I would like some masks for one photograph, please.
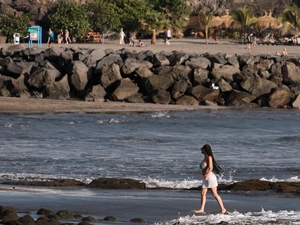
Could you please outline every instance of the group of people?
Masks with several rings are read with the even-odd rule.
[[[64,33],[62,28],[59,33],[57,35],[57,42],[59,47],[62,43],[68,44],[71,43],[70,36],[68,29],[64,30],[66,31]],[[55,41],[55,36],[53,32],[50,27],[48,34],[48,40],[47,42],[49,48]]]
[[[133,37],[130,40],[129,46],[130,44],[130,46],[139,47],[143,47],[147,46],[140,40],[142,39],[137,40],[135,36],[131,36]],[[168,45],[170,45],[170,41],[172,37],[172,33],[170,29],[168,29],[165,34],[166,35],[165,38],[165,43]],[[126,43],[125,42],[126,35],[122,27],[119,34],[120,38],[119,44],[120,43],[121,45]]]
[[[250,33],[247,38],[248,44],[247,49],[252,50],[250,49],[255,49],[255,48],[257,44],[257,39],[255,34],[251,33]]]

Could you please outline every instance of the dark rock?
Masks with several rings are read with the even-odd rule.
[[[120,81],[116,86],[116,88],[112,94],[111,95],[111,99],[115,101],[120,101],[124,100],[129,97],[137,93],[139,89],[129,78],[125,78],[121,80]]]
[[[88,93],[85,97],[85,101],[103,102],[105,101],[106,92],[104,88],[100,85],[95,85],[94,87],[93,85],[91,92]]]
[[[202,83],[208,79],[209,71],[201,68],[198,68],[194,70],[193,83],[194,86],[200,85],[204,84]]]
[[[72,74],[70,78],[71,83],[72,85],[76,90],[77,91],[83,91],[85,88],[88,82],[91,78],[92,74],[92,72],[83,62],[79,61],[74,61],[73,67],[72,70]]]
[[[129,220],[132,222],[137,223],[145,223],[144,219],[140,218],[133,218]]]
[[[145,60],[139,60],[132,58],[128,58],[127,60],[126,58],[124,65],[122,67],[122,72],[127,75],[133,73],[136,69],[141,68],[145,68],[149,69],[153,67],[152,63],[149,62]]]
[[[60,218],[67,219],[73,219],[74,217],[74,216],[73,212],[66,210],[61,210],[56,213]]]
[[[11,221],[16,221],[20,218],[19,217],[17,214],[16,209],[12,208],[13,207],[0,206],[0,218],[2,219],[2,223],[4,223],[4,224]]]
[[[199,86],[193,87],[192,91],[192,95],[200,102],[208,100],[210,101],[214,101],[217,98],[219,94],[219,90],[215,90],[213,89],[207,88],[201,85],[197,85]]]
[[[170,93],[165,90],[156,90],[151,93],[151,97],[153,102],[159,104],[169,104],[171,102],[171,98]]]
[[[177,98],[176,104],[179,105],[199,105],[199,102],[192,96],[185,95],[183,96],[178,99]]]
[[[97,62],[101,60],[102,58],[106,56],[106,54],[103,50],[99,49],[93,49],[89,54],[83,61],[87,67],[90,67],[95,68],[97,66]]]
[[[19,218],[18,223],[19,221],[20,225],[36,225],[36,224],[34,220],[30,215],[26,215],[24,216]]]
[[[229,92],[225,100],[225,105],[229,106],[242,107],[250,107],[252,102],[253,101],[257,98],[255,96],[248,93],[235,90],[233,90]]]
[[[98,220],[91,216],[87,216],[87,217],[82,218],[82,221],[97,222]]]
[[[252,76],[254,77],[249,77],[240,84],[242,88],[255,96],[258,97],[264,94],[270,93],[271,90],[278,87],[275,83],[269,80],[261,78],[258,76]]]
[[[300,84],[300,67],[296,66],[295,64],[290,62],[286,62],[286,63],[282,68],[282,74],[283,80],[282,82],[287,85],[294,84]]]
[[[102,220],[109,221],[117,221],[117,219],[115,217],[111,216],[107,216]]]
[[[145,189],[146,187],[147,186],[143,183],[142,183],[139,181],[131,179],[123,179],[105,178],[99,178],[95,180],[93,180],[89,185],[88,183],[88,187],[92,188],[107,189]]]
[[[36,225],[60,225],[61,223],[57,220],[53,218],[41,217],[39,217],[36,221]]]
[[[152,64],[153,62],[153,66],[156,67],[170,65],[170,63],[165,53],[166,52],[161,52],[154,54]]]
[[[51,99],[61,99],[59,100],[65,99],[69,99],[70,97],[70,93],[69,95],[70,89],[70,87],[68,82],[68,78],[66,75],[62,80],[48,84],[45,87],[45,96],[46,96]]]
[[[74,179],[52,179],[54,180],[44,181],[15,181],[3,182],[3,184],[17,185],[36,186],[48,186],[57,187],[76,186],[84,186],[85,184],[81,182]],[[46,211],[45,209],[41,209],[41,212]],[[46,214],[42,214],[40,215],[44,215]]]
[[[121,80],[122,78],[121,74],[120,73],[120,69],[119,65],[113,63],[113,64],[108,65],[104,65],[101,69],[100,82],[104,88],[105,89],[109,87],[117,81]]]
[[[200,56],[199,57],[193,58],[191,58],[185,62],[185,65],[190,67],[191,69],[195,69],[199,68],[203,69],[207,69],[211,68],[211,62],[209,61],[210,60],[204,57]]]
[[[176,82],[172,89],[172,97],[173,99],[177,99],[181,97],[183,95],[184,95],[187,89],[187,83],[183,80],[178,80],[180,81]]]
[[[174,84],[174,80],[172,76],[170,75],[152,75],[147,78],[145,84],[146,91],[149,93],[155,90],[167,90],[170,86]]]
[[[211,72],[212,78],[216,80],[223,79],[228,82],[232,82],[234,80],[233,75],[238,74],[242,73],[241,72],[239,69],[239,68],[229,65],[215,65]]]
[[[102,67],[105,65],[110,65],[115,64],[119,65],[120,68],[123,64],[123,60],[119,54],[111,54],[107,56],[106,56],[97,62],[96,69],[95,67],[94,73],[97,74],[101,73]]]
[[[173,51],[171,55],[168,57],[169,63],[170,61],[170,66],[177,66],[182,64],[189,58],[188,54],[184,53],[185,52]]]

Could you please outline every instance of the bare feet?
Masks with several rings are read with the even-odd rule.
[[[220,212],[223,214],[228,214],[228,213],[226,209],[224,209]]]
[[[204,215],[206,213],[204,211],[200,210],[194,210],[192,211],[196,214]]]

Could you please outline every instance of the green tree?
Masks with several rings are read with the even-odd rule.
[[[212,18],[213,20],[214,13],[215,12],[211,11],[206,12],[206,13],[201,10],[202,11],[199,11],[198,15],[198,19],[200,27],[200,30],[204,31],[206,40],[206,44],[208,44],[209,32],[209,27],[210,29]]]
[[[164,30],[168,28],[175,30],[175,32],[180,32],[187,25],[189,20],[189,16],[192,10],[192,8],[188,5],[186,0],[147,0],[146,2],[149,8],[144,18],[140,20],[141,24],[148,29],[152,31],[152,38],[151,43],[154,44],[156,43],[156,33]]]
[[[20,36],[23,37],[27,32],[27,30],[30,25],[29,23],[30,19],[30,14],[23,14],[20,16],[9,16],[4,14],[0,14],[0,33],[5,36],[7,37],[7,39],[11,41],[14,33],[20,33]]]
[[[285,8],[283,13],[280,16],[279,14],[278,20],[281,22],[286,24],[286,28],[288,29],[292,27],[299,29],[300,27],[300,23],[299,10],[297,6],[298,5],[292,5],[294,6],[289,6]]]
[[[73,0],[69,2],[61,1],[56,9],[56,11],[48,16],[50,21],[52,30],[57,32],[61,29],[68,29],[70,33],[70,36],[80,38],[82,38],[85,32],[91,30],[91,27],[86,15],[85,11],[83,6],[79,5],[75,0]]]
[[[92,1],[87,3],[86,6],[86,10],[89,22],[90,22],[92,30],[102,33],[104,33],[108,31],[118,30],[121,26],[121,22],[120,20],[121,16],[120,9],[113,3],[109,0],[94,0]]]
[[[156,11],[150,9],[145,13],[145,17],[139,21],[143,29],[144,29],[151,32],[151,44],[156,44],[156,39],[157,33],[163,31],[167,25],[168,24],[167,22],[162,15],[162,14]]]
[[[241,26],[241,34],[245,35],[244,36],[244,43],[246,40],[246,35],[247,31],[251,29],[251,26],[255,25],[257,23],[257,19],[253,14],[251,10],[245,7],[241,8],[236,9],[238,10],[233,10],[230,15],[235,22]]]
[[[115,3],[119,10],[121,17],[120,16],[121,26],[127,31],[136,32],[140,30],[141,29],[141,25],[139,21],[144,18],[148,10],[148,7],[144,0],[114,0]]]

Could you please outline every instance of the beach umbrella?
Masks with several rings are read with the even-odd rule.
[[[210,26],[212,27],[216,27],[217,28],[221,26],[223,22],[222,18],[221,20],[221,17],[218,16],[214,16],[211,21],[211,25]]]
[[[263,30],[267,28],[271,28],[278,29],[282,26],[282,24],[278,22],[277,18],[275,18],[271,16],[271,12],[268,14],[265,10],[265,15],[261,17],[258,18],[256,25],[257,30]]]
[[[233,19],[232,18],[229,14],[229,12],[230,11],[226,10],[226,15],[221,16],[222,21],[223,19],[223,24],[221,25],[225,28],[227,28],[231,27],[232,23],[233,23]]]

